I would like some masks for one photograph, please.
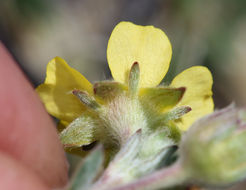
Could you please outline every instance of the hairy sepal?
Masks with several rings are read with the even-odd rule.
[[[60,139],[64,147],[80,147],[83,145],[87,145],[97,140],[96,137],[95,132],[96,134],[96,127],[94,119],[88,114],[86,114],[76,119],[67,126],[60,134]]]
[[[106,102],[112,101],[115,98],[120,95],[125,94],[127,90],[127,86],[121,83],[113,81],[101,81],[103,82],[98,82],[94,84],[93,88],[94,90],[94,94],[95,96],[100,98]]]
[[[178,104],[182,98],[185,92],[185,87],[176,88],[164,87],[158,87],[154,88],[145,88],[141,89],[139,94],[140,100],[144,106],[146,106],[153,110],[157,110],[161,112],[164,112],[169,110]]]

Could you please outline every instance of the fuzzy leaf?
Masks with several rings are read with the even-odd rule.
[[[138,153],[137,149],[138,150],[141,144],[140,141],[141,141],[142,131],[140,128],[135,134],[130,137],[128,141],[122,148],[115,158],[114,161],[115,162],[122,162],[126,160],[130,160],[135,158]]]
[[[89,188],[103,167],[103,153],[102,146],[99,146],[87,156],[80,166],[79,166],[77,171],[73,177],[71,181],[70,188],[68,189],[73,190],[85,190]]]
[[[124,185],[115,187],[116,188],[112,188],[109,190],[143,190],[166,189],[172,188],[172,187],[180,185],[185,185],[189,179],[189,177],[182,167],[182,165],[178,162],[177,162],[172,165],[168,167],[164,167],[163,169],[156,171],[155,171],[132,182]]]
[[[136,176],[140,177],[155,171],[156,169],[161,168],[166,166],[173,161],[174,158],[172,157],[174,152],[176,146],[166,146],[159,151],[159,153],[151,155],[150,156],[146,158],[141,160],[141,159],[138,160],[136,159],[131,162],[133,163],[137,161],[138,163],[132,166],[131,169],[132,170],[131,173],[135,173]]]
[[[147,88],[141,89],[140,93],[140,97],[144,104],[146,104],[152,108],[154,109],[158,109],[163,112],[177,105],[182,98],[186,89],[185,87],[175,88],[168,88],[162,87],[159,87],[155,88]]]
[[[76,119],[71,123],[70,123],[68,127],[63,130],[60,134],[60,138],[62,143],[65,147],[79,147],[83,145],[87,145],[97,140],[95,137],[95,127],[93,119],[89,116],[88,115],[84,115]]]
[[[158,169],[163,168],[169,166],[175,162],[177,160],[178,156],[177,152],[178,148],[178,146],[176,145],[174,145],[166,148],[167,150],[167,151],[165,155],[161,161],[159,163],[157,167]],[[165,150],[166,149],[162,150],[165,151]]]

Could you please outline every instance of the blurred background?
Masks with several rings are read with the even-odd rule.
[[[203,65],[208,67],[212,72],[214,79],[213,89],[216,108],[221,108],[233,102],[240,106],[246,106],[246,0],[137,0],[24,0],[0,0],[0,39],[7,47],[35,86],[44,81],[47,62],[57,55],[64,58],[70,65],[78,70],[88,79],[92,82],[112,78],[107,64],[106,54],[107,42],[114,27],[119,21],[130,21],[142,25],[153,25],[165,31],[171,41],[173,49],[173,55],[170,69],[163,82],[168,83],[179,72],[194,65]]]
[[[142,25],[153,25],[164,30],[170,39],[173,49],[173,54],[170,70],[164,80],[168,82],[178,73],[187,68],[194,65],[205,65],[213,72],[214,84],[213,88],[216,108],[224,107],[234,101],[240,106],[246,105],[246,23],[246,0],[240,0],[162,0],[50,0],[0,0],[0,39],[4,42],[35,86],[41,83],[45,77],[45,68],[49,60],[56,56],[64,58],[70,65],[78,70],[92,82],[111,78],[106,58],[107,41],[114,26],[121,21],[130,21]]]

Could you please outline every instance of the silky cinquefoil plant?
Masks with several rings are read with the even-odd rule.
[[[194,66],[178,74],[169,85],[159,85],[168,70],[172,53],[171,44],[163,31],[152,26],[141,26],[128,22],[121,22],[115,27],[108,42],[107,55],[108,63],[114,80],[103,81],[92,84],[82,75],[67,64],[62,58],[56,57],[48,63],[45,82],[39,86],[37,90],[48,112],[59,120],[60,138],[65,150],[85,156],[89,152],[67,188],[74,190],[84,189],[103,190],[120,189],[124,190],[143,189],[180,188],[194,184],[204,186],[227,186],[243,179],[246,174],[246,151],[241,147],[246,145],[245,134],[245,111],[231,108],[213,113],[212,85],[213,81],[211,73],[205,66]],[[99,145],[91,151],[85,151],[82,147],[95,144],[96,141]],[[225,165],[223,163],[224,155],[229,157]],[[203,118],[206,114],[212,114]],[[235,157],[230,157],[231,153]]]

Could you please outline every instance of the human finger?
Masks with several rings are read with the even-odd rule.
[[[0,150],[10,155],[32,170],[43,179],[45,183],[52,187],[58,187],[64,185],[67,181],[67,164],[63,150],[58,138],[55,127],[51,119],[45,110],[33,88],[30,84],[13,59],[1,43],[0,44]]]

